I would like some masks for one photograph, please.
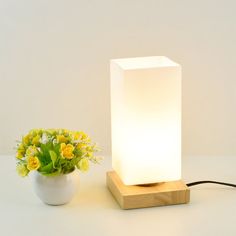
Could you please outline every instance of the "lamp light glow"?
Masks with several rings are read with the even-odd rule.
[[[131,185],[144,184],[177,180],[181,179],[181,66],[166,57],[159,56],[149,57],[118,59],[111,60],[110,68],[111,70],[111,113],[112,135],[112,166],[125,185]]]

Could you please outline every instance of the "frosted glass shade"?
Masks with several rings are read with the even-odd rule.
[[[124,184],[129,185],[143,184],[177,180],[181,179],[181,66],[166,57],[160,56],[154,57],[130,58],[112,60],[110,65],[111,73],[111,113],[112,135],[112,166],[122,180]]]

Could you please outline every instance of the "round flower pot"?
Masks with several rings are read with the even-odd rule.
[[[33,187],[36,194],[44,203],[51,205],[62,205],[68,203],[72,199],[75,194],[77,190],[79,180],[77,171],[70,172],[72,173],[56,176],[45,176],[41,174],[37,171],[35,171],[33,177]]]

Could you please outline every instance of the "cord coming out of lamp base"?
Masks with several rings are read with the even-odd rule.
[[[190,199],[190,191],[186,184],[182,180],[166,182],[158,184],[147,186],[134,185],[132,186],[125,185],[116,173],[115,171],[111,171],[107,173],[107,186],[114,197],[119,204],[122,209],[129,209],[150,207],[171,205],[188,203]]]

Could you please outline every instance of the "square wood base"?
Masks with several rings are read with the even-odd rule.
[[[131,186],[124,185],[123,183],[115,171],[107,172],[107,186],[114,197],[117,201],[123,210],[124,209],[142,208],[147,207],[162,206],[188,203],[190,200],[190,190],[182,180],[177,181],[167,182],[149,185],[147,186],[141,186],[137,185]]]

